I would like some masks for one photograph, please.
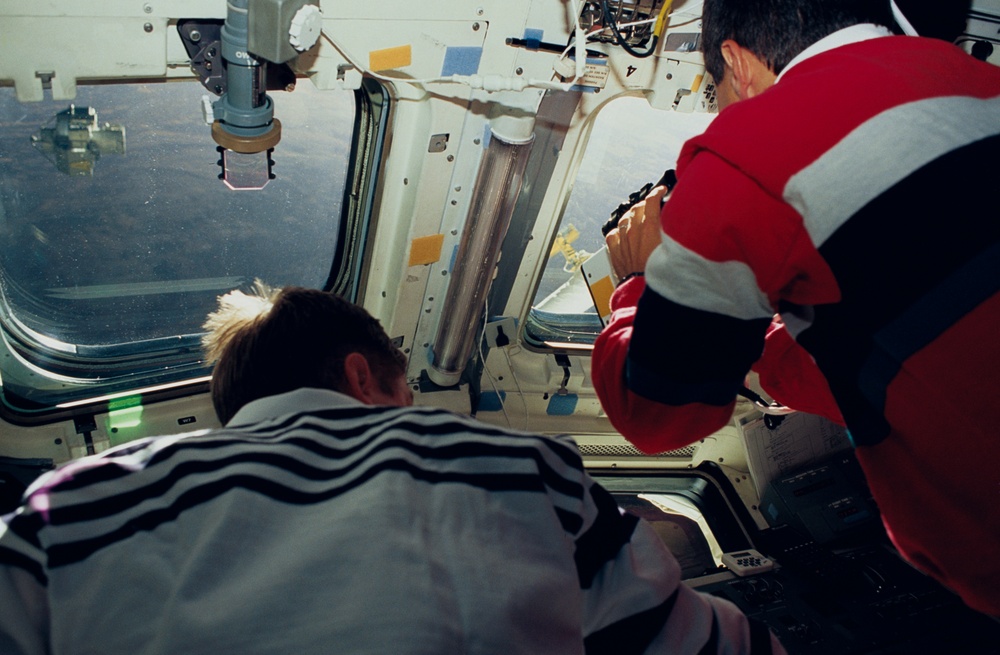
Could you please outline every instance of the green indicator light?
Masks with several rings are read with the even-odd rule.
[[[143,409],[141,405],[126,407],[109,411],[108,418],[108,425],[111,430],[115,430],[129,428],[133,428],[141,424],[141,420]]]
[[[139,395],[113,399],[108,402],[109,413],[113,413],[117,410],[119,410],[141,406],[143,396]]]

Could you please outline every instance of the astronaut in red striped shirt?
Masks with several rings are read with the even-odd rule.
[[[891,538],[904,557],[960,594],[974,609],[1000,616],[1000,443],[993,425],[1000,376],[1000,222],[983,218],[977,208],[992,205],[1000,146],[1000,70],[941,40],[892,34],[890,4],[822,0],[707,0],[704,7],[702,45],[708,71],[717,82],[721,113],[706,131],[686,142],[677,164],[678,184],[659,213],[655,194],[607,236],[613,265],[621,278],[640,271],[619,287],[612,298],[612,318],[594,345],[594,386],[613,425],[642,451],[657,452],[682,447],[718,430],[730,420],[737,393],[751,367],[761,373],[761,385],[782,403],[845,423]]]

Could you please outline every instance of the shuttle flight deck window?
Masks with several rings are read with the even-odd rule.
[[[335,256],[355,124],[356,98],[351,91],[319,91],[303,78],[293,91],[269,91],[284,130],[273,156],[275,178],[259,191],[232,191],[219,180],[218,151],[200,111],[205,88],[191,80],[144,84],[80,84],[74,101],[17,102],[13,87],[0,87],[0,317],[3,340],[3,397],[8,407],[43,408],[68,400],[207,373],[200,364],[200,329],[217,296],[237,287],[246,288],[258,277],[273,285],[326,286]]]
[[[552,248],[528,318],[526,337],[537,346],[547,341],[592,344],[601,328],[601,323],[580,272],[580,265],[605,245],[601,227],[616,207],[645,184],[658,180],[666,169],[673,167],[684,141],[706,128],[714,114],[654,110],[644,98],[624,97],[611,102],[598,114],[561,221],[557,238]]]

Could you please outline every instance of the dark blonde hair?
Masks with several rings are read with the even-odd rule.
[[[213,405],[220,420],[225,425],[243,405],[253,400],[306,387],[342,391],[344,358],[355,351],[365,356],[384,392],[391,393],[393,381],[405,373],[406,359],[389,338],[378,321],[362,308],[328,292],[297,287],[274,289],[256,280],[252,292],[233,291],[219,298],[219,308],[209,315],[204,326],[207,331],[202,340],[207,362],[215,364],[211,385]]]

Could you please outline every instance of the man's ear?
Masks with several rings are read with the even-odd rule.
[[[721,43],[720,50],[723,58],[727,66],[731,68],[735,67],[735,60],[739,53],[743,48],[733,40],[729,39]]]
[[[346,356],[344,361],[343,392],[359,401],[370,405],[374,404],[373,395],[378,389],[378,383],[365,356],[357,352],[352,352]]]
[[[732,71],[732,82],[736,94],[742,100],[756,96],[774,84],[776,76],[766,63],[748,49],[731,39],[723,42],[720,47],[723,58]]]

